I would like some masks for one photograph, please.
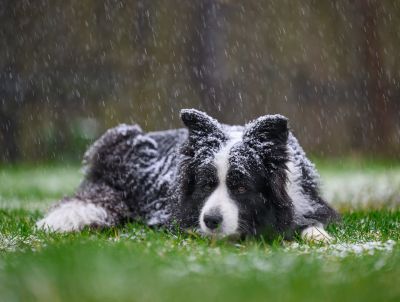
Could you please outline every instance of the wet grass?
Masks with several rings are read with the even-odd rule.
[[[299,240],[290,243],[279,241],[268,244],[257,238],[240,242],[216,241],[185,234],[173,234],[160,230],[153,230],[139,224],[130,224],[123,227],[99,231],[85,230],[81,233],[67,234],[46,234],[33,228],[34,223],[43,213],[50,200],[70,193],[80,180],[79,168],[56,166],[18,169],[8,168],[0,170],[0,194],[2,202],[0,212],[0,301],[267,301],[400,301],[400,289],[397,285],[400,274],[400,210],[394,206],[389,210],[382,208],[373,210],[352,208],[343,213],[342,223],[328,226],[329,231],[337,240],[329,245],[308,244]],[[333,173],[328,167],[325,171]],[[381,168],[376,168],[378,174]]]

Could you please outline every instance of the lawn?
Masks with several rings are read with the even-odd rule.
[[[301,241],[266,243],[259,239],[253,239],[240,242],[216,241],[185,234],[175,235],[133,224],[104,231],[85,231],[73,234],[46,234],[33,228],[34,224],[52,201],[72,192],[80,180],[79,166],[6,167],[0,169],[0,301],[212,301],[400,301],[400,245],[400,166],[385,163],[361,165],[319,162],[325,196],[332,200],[343,216],[342,223],[328,226],[328,230],[337,240],[329,245],[308,244]]]

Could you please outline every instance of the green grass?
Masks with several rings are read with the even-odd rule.
[[[150,229],[140,224],[132,224],[103,231],[85,230],[81,233],[65,234],[46,234],[33,228],[35,222],[44,212],[50,201],[70,193],[80,180],[79,167],[41,167],[3,168],[0,173],[0,301],[400,301],[400,289],[398,285],[400,273],[400,211],[397,206],[387,210],[383,201],[381,208],[370,209],[354,206],[343,212],[343,221],[339,224],[329,226],[328,230],[337,240],[329,245],[308,244],[299,240],[290,243],[277,241],[270,245],[257,238],[240,242],[216,241],[185,234],[171,234],[164,231]],[[350,173],[339,168],[335,173],[334,165],[320,163],[322,175],[328,175],[329,180],[341,179],[343,173]],[[381,173],[384,168],[371,168],[370,173]]]

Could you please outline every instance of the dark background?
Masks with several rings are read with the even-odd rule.
[[[41,0],[33,1],[0,0],[0,162],[71,160],[79,159],[87,145],[108,128],[120,123],[138,123],[146,130],[180,127],[179,109],[193,107],[203,110],[227,123],[243,123],[263,114],[281,113],[289,117],[291,126],[307,151],[318,157],[350,157],[400,158],[400,59],[400,1],[297,1],[281,0],[269,1],[251,0],[155,1]]]

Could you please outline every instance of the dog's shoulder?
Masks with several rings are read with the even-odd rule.
[[[164,130],[160,131],[150,132],[146,135],[151,139],[154,140],[157,144],[160,155],[167,155],[179,151],[179,147],[187,140],[188,134],[188,130],[185,128],[181,128],[177,129]]]
[[[288,147],[289,163],[293,166],[294,170],[298,170],[298,172],[301,176],[300,181],[305,190],[314,190],[318,191],[319,184],[320,180],[320,177],[316,169],[314,164],[309,160],[300,144],[297,139],[292,132],[289,132],[288,141]]]
[[[288,184],[287,188],[294,205],[296,223],[303,225],[308,225],[317,222],[324,224],[337,220],[339,216],[334,209],[330,207],[328,203],[321,197],[320,186],[320,177],[314,165],[307,157],[302,147],[291,132],[288,139],[288,145],[289,161],[287,165],[288,169]]]

